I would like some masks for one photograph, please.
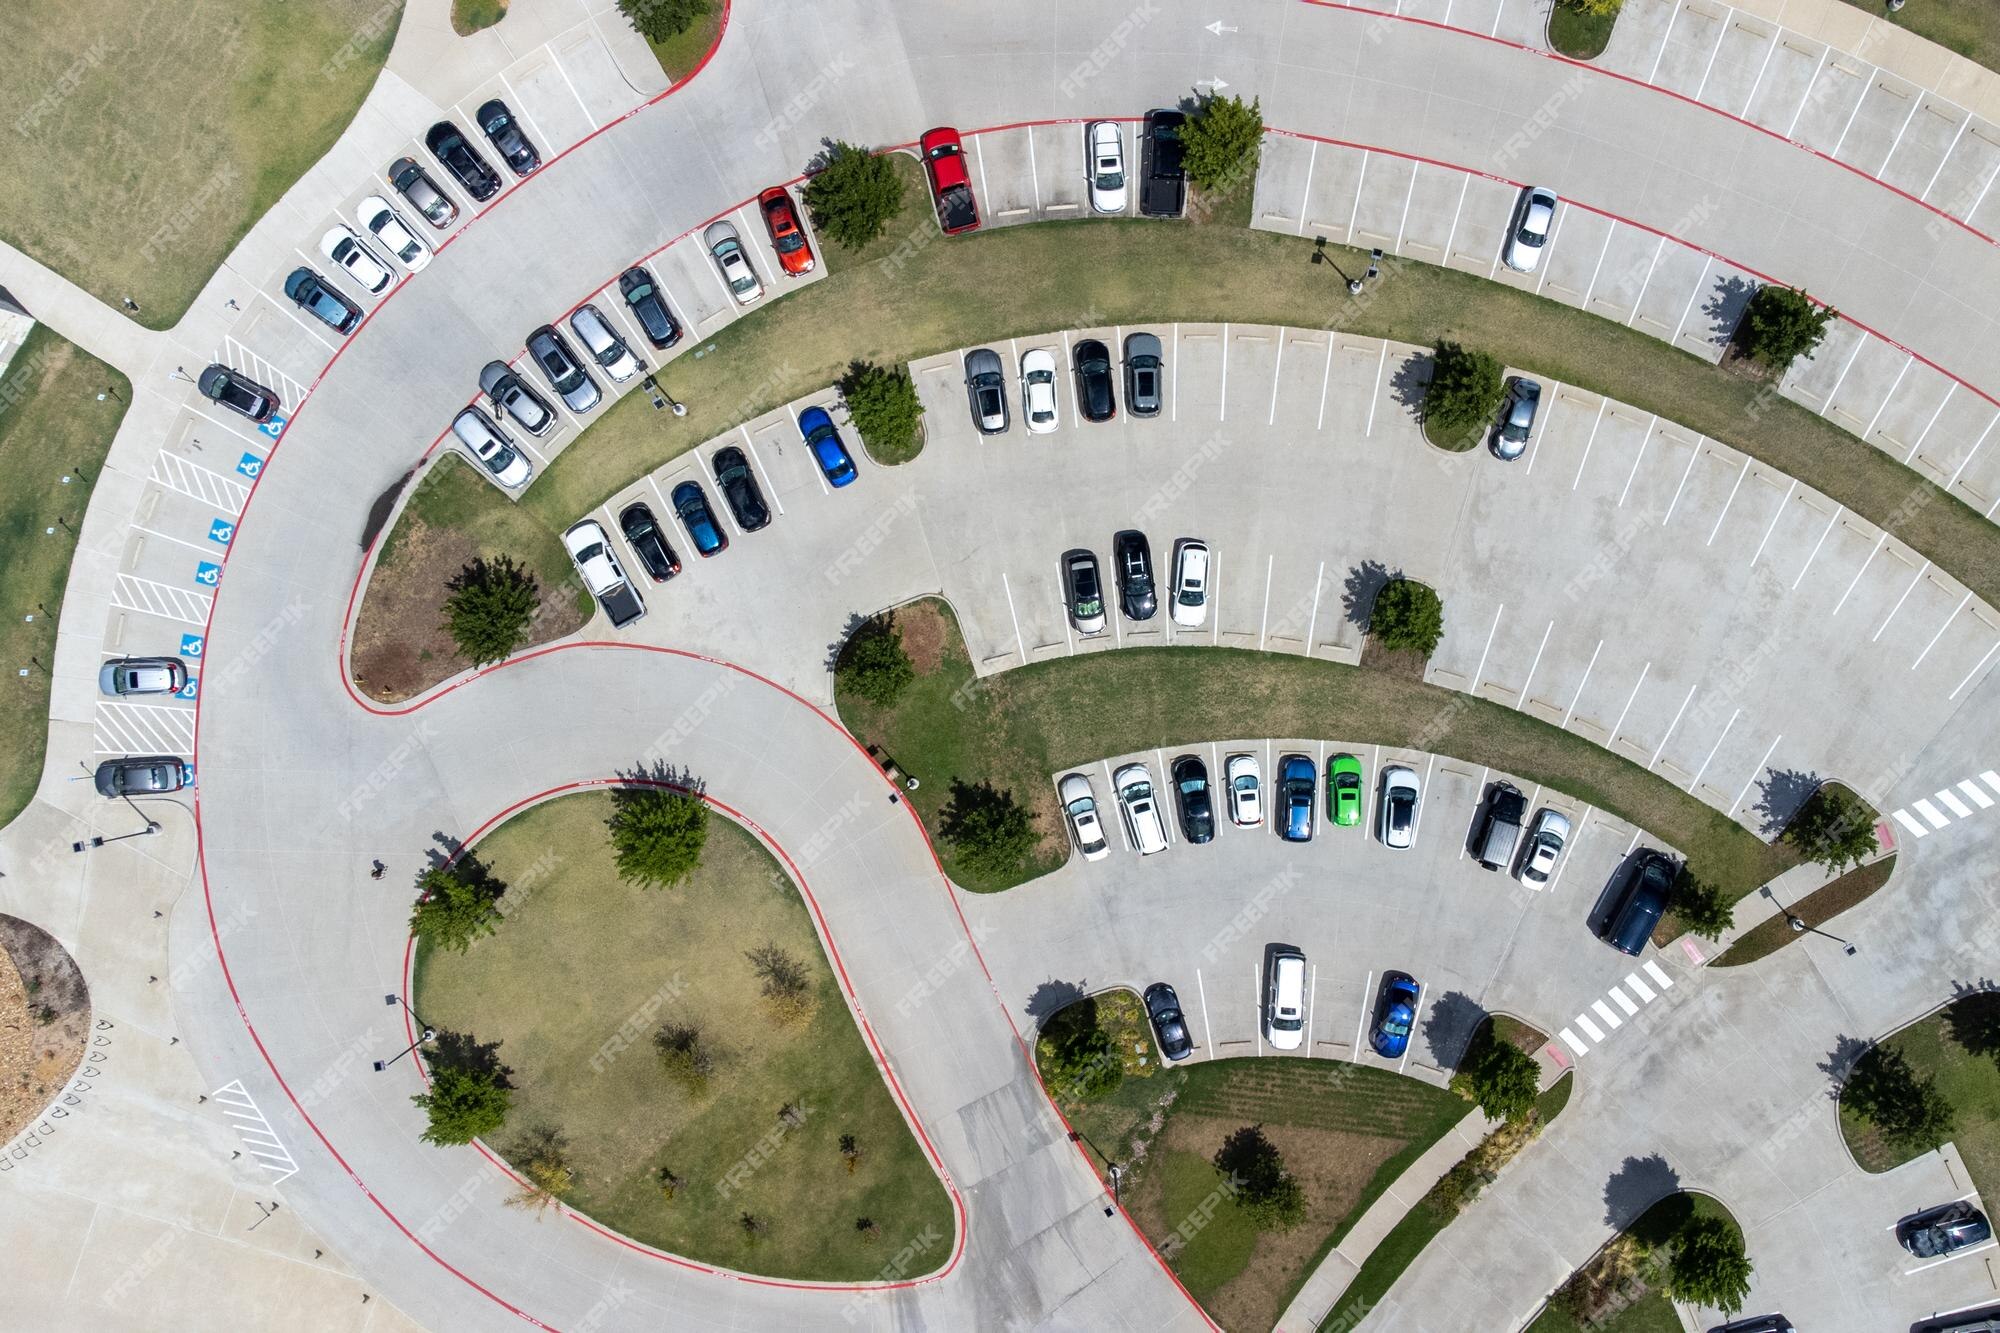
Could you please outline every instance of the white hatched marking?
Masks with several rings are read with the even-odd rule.
[[[248,487],[170,452],[163,452],[156,457],[150,479],[163,486],[234,515],[240,514],[249,492]]]
[[[1624,984],[1632,990],[1644,1003],[1651,1003],[1655,997],[1655,992],[1643,982],[1635,971],[1626,977]]]
[[[1592,1009],[1613,1031],[1623,1023],[1602,999],[1592,1002]]]
[[[1654,960],[1648,959],[1642,965],[1644,970],[1663,991],[1672,988],[1673,982],[1669,975]]]
[[[1584,1031],[1591,1041],[1602,1043],[1604,1032],[1596,1026],[1586,1014],[1578,1014],[1575,1019],[1576,1025]]]
[[[112,602],[121,609],[145,613],[196,626],[206,625],[212,606],[212,598],[151,580],[120,573],[117,578]]]
[[[1607,991],[1609,997],[1614,1000],[1627,1016],[1635,1015],[1638,1011],[1638,1005],[1626,995],[1622,989],[1614,986]]]
[[[1929,829],[1917,821],[1905,810],[1897,809],[1892,815],[1903,827],[1915,837],[1920,838],[1928,835]]]
[[[1981,789],[1972,781],[1968,779],[1957,784],[1959,788],[1963,792],[1982,809],[1991,808],[1995,802]]]
[[[273,1174],[272,1185],[276,1184],[298,1172],[298,1165],[271,1128],[251,1096],[239,1081],[233,1081],[210,1094],[211,1100],[219,1104],[226,1115],[238,1122],[238,1133],[252,1148],[253,1155],[259,1158]]]
[[[193,710],[185,708],[118,701],[100,701],[97,706],[96,725],[96,749],[99,754],[162,753],[186,753],[193,745]]]
[[[1936,792],[1936,798],[1952,811],[1954,815],[1960,818],[1965,818],[1971,814],[1971,809],[1961,801],[1948,789]]]
[[[1578,1057],[1588,1053],[1589,1047],[1578,1039],[1569,1028],[1562,1028],[1558,1034]]]
[[[1943,828],[1950,822],[1926,799],[1920,799],[1912,803],[1914,807],[1919,814],[1935,828]]]

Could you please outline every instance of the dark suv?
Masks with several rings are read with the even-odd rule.
[[[643,267],[635,267],[626,271],[619,280],[620,292],[649,341],[656,349],[666,349],[675,346],[682,336],[680,327],[650,272]]]
[[[1114,538],[1113,554],[1122,607],[1126,616],[1134,621],[1146,621],[1156,613],[1157,601],[1149,544],[1144,534],[1135,530],[1119,532]]]
[[[1676,875],[1673,861],[1660,851],[1647,849],[1640,852],[1628,873],[1628,883],[1620,905],[1614,914],[1605,934],[1605,940],[1622,953],[1636,957],[1643,950],[1668,903]]]
[[[1074,360],[1080,414],[1089,422],[1102,422],[1110,420],[1117,414],[1110,354],[1104,343],[1095,339],[1087,339],[1075,344]]]
[[[739,526],[745,532],[755,531],[769,525],[770,515],[750,465],[742,450],[733,446],[717,451],[712,460],[717,483]]]
[[[1198,757],[1190,754],[1178,757],[1172,765],[1171,772],[1182,831],[1190,844],[1210,843],[1214,836],[1214,819],[1211,787],[1205,765]]]
[[[518,176],[526,177],[542,165],[539,153],[521,130],[510,110],[502,100],[494,99],[480,105],[476,117],[477,122],[489,141]]]
[[[665,539],[649,506],[643,502],[634,502],[623,509],[618,517],[621,532],[654,582],[664,582],[681,572],[680,560]]]
[[[1161,410],[1163,371],[1162,343],[1151,333],[1137,332],[1126,337],[1124,346],[1126,396],[1128,409],[1134,417],[1153,417]]]
[[[425,144],[429,150],[475,201],[484,201],[494,196],[500,189],[501,179],[452,121],[440,121],[426,133]]]

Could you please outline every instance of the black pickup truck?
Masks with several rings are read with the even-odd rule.
[[[1183,153],[1180,131],[1186,119],[1183,113],[1170,109],[1155,109],[1145,117],[1141,159],[1142,175],[1139,210],[1142,216],[1178,218],[1184,213],[1186,202],[1186,178],[1182,163]]]

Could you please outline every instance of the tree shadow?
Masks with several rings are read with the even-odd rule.
[[[823,664],[826,671],[830,674],[836,671],[849,643],[859,631],[877,622],[878,618],[851,611],[838,637],[830,644]]]
[[[1660,1154],[1655,1153],[1643,1158],[1628,1157],[1617,1172],[1609,1177],[1604,1192],[1606,1225],[1618,1230],[1630,1228],[1656,1203],[1680,1189],[1679,1175]],[[1676,1224],[1666,1235],[1670,1236],[1680,1230]],[[1648,1217],[1649,1227],[1656,1217]]]
[[[465,847],[462,841],[442,831],[432,834],[434,846],[426,851],[426,871],[419,872],[415,886],[420,895],[424,890],[423,876],[430,870],[449,870],[453,877],[478,890],[490,900],[497,902],[507,891],[508,885],[495,874],[491,866]]]
[[[1818,1067],[1829,1079],[1828,1100],[1838,1102],[1848,1079],[1858,1062],[1872,1047],[1872,1043],[1852,1036],[1842,1035],[1837,1038],[1833,1049]]]
[[[1474,1038],[1489,1015],[1484,1008],[1469,996],[1454,990],[1432,998],[1429,1002],[1423,1024],[1424,1040],[1442,1068],[1457,1069],[1471,1049]]]
[[[438,1029],[436,1039],[426,1047],[426,1062],[434,1073],[443,1070],[457,1070],[491,1076],[499,1087],[513,1088],[510,1078],[512,1070],[501,1062],[497,1054],[501,1041],[481,1043],[471,1034]]]
[[[1954,983],[1955,1000],[1945,1010],[1946,1034],[1969,1053],[1990,1058],[2000,1058],[2000,991],[1993,980],[1982,979],[1975,983]]]
[[[1768,839],[1779,836],[1804,805],[1823,786],[1824,780],[1815,773],[1793,769],[1771,769],[1759,781],[1761,793],[1753,807],[1762,819],[1761,834]]]
[[[1345,576],[1342,598],[1343,614],[1348,623],[1363,632],[1367,631],[1376,599],[1386,585],[1402,576],[1401,570],[1391,571],[1380,561],[1368,559],[1352,567]]]
[[[634,793],[651,788],[664,787],[696,795],[705,791],[705,782],[688,767],[674,764],[663,758],[641,756],[630,768],[615,770],[617,778],[626,786],[612,788],[614,804],[622,798],[629,800]]]
[[[1096,1001],[1084,991],[1083,983],[1073,983],[1052,978],[1040,984],[1028,999],[1024,1010],[1034,1019],[1041,1033],[1058,1035],[1093,1028],[1097,1023]]]
[[[1758,284],[1740,275],[1730,277],[1714,286],[1703,304],[1703,314],[1710,322],[1710,340],[1718,344],[1727,344],[1733,340],[1745,309],[1758,289]]]
[[[1428,353],[1416,353],[1401,360],[1390,378],[1391,397],[1410,414],[1413,419],[1421,419],[1424,400],[1432,377],[1433,357]]]

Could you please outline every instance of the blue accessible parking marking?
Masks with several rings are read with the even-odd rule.
[[[217,518],[212,520],[208,534],[209,540],[225,546],[232,540],[235,526],[234,522],[223,518]]]
[[[258,424],[259,432],[274,440],[279,438],[288,420],[287,416],[280,414],[275,414]]]
[[[174,697],[191,702],[197,698],[198,686],[198,676],[189,675],[185,684],[180,690],[176,691]]]
[[[209,587],[214,587],[218,585],[222,567],[216,563],[202,560],[198,565],[194,576],[197,583]]]
[[[200,634],[182,633],[179,651],[181,656],[194,659],[198,659],[202,656],[205,642],[204,636]]]
[[[238,473],[253,480],[260,476],[265,460],[256,453],[245,451],[235,468]]]

